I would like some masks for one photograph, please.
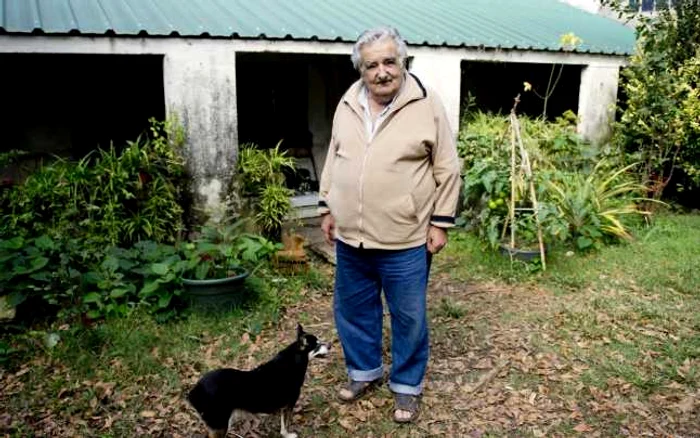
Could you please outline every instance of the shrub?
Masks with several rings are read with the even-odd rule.
[[[627,105],[617,125],[615,140],[630,156],[630,160],[643,162],[639,169],[644,180],[650,185],[653,198],[660,200],[669,184],[678,191],[692,191],[700,188],[700,126],[698,122],[700,113],[700,0],[677,0],[672,10],[663,10],[655,17],[637,17],[638,51],[632,58],[629,66],[623,72],[622,90],[627,97]]]
[[[1,215],[0,236],[9,237],[16,235],[31,237],[46,234],[53,237],[66,235],[108,245],[129,246],[141,240],[153,240],[161,242],[174,242],[184,227],[184,206],[188,205],[188,180],[180,148],[183,144],[182,131],[175,122],[161,122],[151,119],[150,134],[128,143],[121,151],[112,146],[107,150],[97,150],[76,162],[59,159],[40,168],[23,182],[5,191]]]
[[[46,235],[35,238],[14,237],[8,240],[0,240],[0,296],[7,296],[10,306],[41,306],[59,310],[59,317],[70,318],[82,315],[90,319],[127,315],[137,306],[145,306],[160,320],[172,318],[185,305],[179,298],[182,293],[182,278],[224,278],[229,270],[242,266],[253,270],[280,247],[259,236],[243,232],[242,221],[233,224],[202,228],[199,239],[193,242],[179,242],[175,245],[161,244],[151,241],[141,241],[128,248],[112,246],[104,247],[88,247],[78,239],[53,239]]]
[[[575,118],[568,114],[552,122],[520,118],[524,145],[530,156],[538,204],[538,214],[544,233],[545,240],[575,245],[579,249],[586,249],[629,237],[628,227],[630,218],[640,213],[634,200],[644,194],[644,187],[629,175],[632,166],[624,166],[618,156],[604,149],[598,149],[580,139],[575,132]],[[509,122],[507,117],[478,113],[469,117],[460,133],[459,150],[464,160],[463,189],[464,208],[461,219],[463,225],[474,231],[492,247],[497,247],[514,225],[519,246],[531,244],[537,241],[534,213],[523,210],[534,206],[529,202],[528,180],[516,178],[514,196],[516,209],[515,224],[507,223],[511,193],[511,171]]]
[[[173,122],[159,122],[152,119],[150,132],[118,150],[112,146],[107,150],[98,150],[77,162],[60,159],[42,167],[22,183],[2,191],[0,237],[0,293],[10,305],[27,310],[37,319],[59,312],[59,317],[93,319],[126,315],[139,305],[145,307],[161,320],[175,316],[184,303],[180,299],[183,277],[208,278],[226,274],[233,266],[240,265],[254,269],[278,249],[277,245],[260,236],[244,232],[242,221],[209,226],[199,230],[199,238],[190,243],[181,240],[188,192],[187,177],[180,149],[184,141],[181,129]],[[18,156],[16,152],[1,157],[5,162]],[[286,159],[270,164],[276,170]]]
[[[604,158],[594,168],[591,172],[555,172],[549,175],[550,179],[545,181],[546,204],[554,208],[554,212],[546,217],[545,222],[551,235],[562,241],[572,241],[578,249],[584,250],[590,247],[598,247],[605,243],[631,238],[627,225],[629,218],[645,213],[638,208],[636,202],[645,191],[643,186],[630,178],[628,172],[633,165],[621,168],[611,167]]]

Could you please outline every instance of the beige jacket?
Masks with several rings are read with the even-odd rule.
[[[335,217],[336,237],[350,246],[383,249],[403,249],[418,246],[426,242],[429,223],[443,228],[453,226],[460,187],[460,167],[454,139],[442,103],[433,91],[425,88],[415,76],[409,74],[390,111],[370,141],[366,128],[363,109],[357,100],[362,87],[361,79],[352,85],[342,98],[335,112],[331,141],[320,184],[319,209],[320,214],[330,213]]]

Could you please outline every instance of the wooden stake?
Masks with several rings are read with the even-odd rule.
[[[527,152],[524,147],[522,140],[519,122],[516,115],[513,113],[514,128],[520,151],[524,170],[528,179],[531,199],[537,229],[537,233],[541,259],[543,271],[546,270],[546,265],[544,244],[541,224],[539,218],[539,211],[531,166]]]

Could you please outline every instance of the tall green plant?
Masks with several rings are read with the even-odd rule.
[[[141,240],[174,241],[184,226],[184,207],[188,202],[188,181],[181,152],[184,137],[178,124],[173,121],[161,122],[151,119],[150,133],[129,143],[121,150],[112,145],[107,149],[94,151],[75,163],[61,158],[44,166],[28,177],[25,182],[7,190],[2,205],[0,235],[10,237],[14,235],[37,236],[45,233],[53,236],[66,235],[106,244],[127,246]]]
[[[273,149],[259,149],[255,144],[246,144],[241,146],[238,163],[238,174],[242,182],[243,192],[254,200],[252,207],[253,213],[257,224],[268,238],[279,241],[281,237],[281,229],[285,218],[292,208],[290,198],[293,192],[285,187],[284,170],[294,171],[294,159],[286,155],[286,151],[280,151],[281,140]]]
[[[547,201],[555,207],[557,212],[549,221],[562,223],[562,227],[557,227],[559,240],[572,240],[578,249],[586,249],[599,246],[607,242],[630,238],[628,218],[648,214],[639,208],[636,202],[645,192],[645,187],[629,177],[628,173],[635,165],[629,165],[622,168],[611,167],[609,161],[601,160],[590,173],[576,172],[554,172],[545,182],[547,190]]]
[[[286,155],[286,151],[280,151],[281,140],[274,148],[266,149],[260,149],[257,145],[250,143],[241,145],[238,160],[238,172],[243,184],[243,188],[246,194],[256,196],[258,196],[267,185],[276,185],[280,186],[284,184],[284,172],[286,169],[294,171],[294,159]]]
[[[293,192],[289,189],[280,185],[273,184],[265,187],[260,195],[258,206],[258,211],[255,216],[258,223],[262,228],[266,235],[278,241],[281,239],[281,232],[283,223],[286,216],[291,209],[291,202],[290,198]]]

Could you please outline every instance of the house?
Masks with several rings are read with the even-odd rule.
[[[462,105],[470,95],[485,109],[507,110],[526,80],[542,91],[556,66],[561,79],[549,105],[554,116],[570,108],[580,116],[579,132],[596,141],[606,137],[616,101],[619,70],[634,47],[634,32],[617,22],[553,0],[437,0],[426,2],[412,0],[358,1],[326,0],[89,0],[0,0],[0,75],[4,107],[3,134],[0,151],[18,147],[34,150],[82,150],[107,141],[134,138],[149,116],[177,115],[188,136],[187,156],[198,204],[211,210],[220,204],[230,181],[239,143],[254,142],[268,148],[284,138],[282,145],[305,158],[311,179],[317,179],[325,158],[334,109],[345,88],[358,77],[349,60],[352,44],[362,30],[381,24],[395,25],[409,44],[410,70],[441,95],[454,131],[458,130]],[[524,112],[541,113],[542,102],[527,94],[521,107]],[[560,37],[571,32],[583,40],[572,51],[561,46]]]

